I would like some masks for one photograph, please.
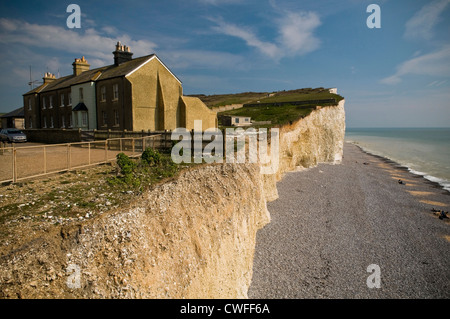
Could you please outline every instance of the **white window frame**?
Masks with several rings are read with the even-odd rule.
[[[113,100],[115,101],[119,99],[119,85],[117,84],[113,84]]]
[[[83,90],[84,92],[83,88],[79,88],[79,97],[80,101],[84,101],[84,94]]]
[[[72,105],[72,101],[71,92],[69,92],[68,95],[68,106],[71,106]]]
[[[43,102],[42,109],[46,109],[46,98],[44,95],[43,100]]]
[[[81,111],[82,117],[82,121],[81,125],[84,127],[87,127],[88,125],[88,113],[84,111],[82,113]]]
[[[102,86],[100,89],[100,95],[101,99],[100,100],[101,102],[105,102],[106,100],[106,86]]]
[[[65,106],[64,103],[65,94],[63,92],[61,95],[60,103],[61,101],[60,106],[60,107],[64,107]]]
[[[106,111],[102,111],[102,122],[103,120],[102,124],[103,126],[107,126],[108,125],[107,122],[107,115]]]
[[[43,120],[44,124],[43,122],[43,128],[47,128],[47,118],[45,115],[43,118],[44,122]]]
[[[32,110],[32,107],[31,98],[32,97],[28,98],[28,110]]]
[[[50,128],[54,128],[54,119],[52,115],[50,117]]]
[[[50,95],[49,98],[49,107],[50,109],[53,108],[53,95]]]
[[[119,126],[120,124],[120,119],[119,112],[118,110],[114,110],[114,124],[115,126]]]
[[[61,128],[65,128],[65,118],[64,114],[62,115],[61,116]]]

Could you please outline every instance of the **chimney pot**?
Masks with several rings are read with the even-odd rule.
[[[130,61],[132,60],[132,56],[133,54],[130,50],[130,48],[125,45],[122,45],[119,40],[119,42],[117,42],[116,49],[113,53],[114,57],[114,64],[117,66],[125,62]]]
[[[75,60],[73,64],[73,74],[76,76],[80,75],[81,73],[89,70],[90,68],[90,66],[88,62],[85,58],[84,55],[81,59],[77,58],[75,58]]]

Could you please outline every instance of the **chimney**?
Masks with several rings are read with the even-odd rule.
[[[55,75],[49,72],[46,72],[44,75],[43,80],[44,84],[50,83],[56,80],[56,79]]]
[[[116,45],[116,49],[113,53],[114,57],[114,64],[117,66],[125,62],[130,61],[132,60],[132,56],[133,54],[134,53],[130,52],[130,48],[125,45],[121,45],[120,40]]]
[[[73,74],[76,76],[80,75],[81,73],[89,70],[90,66],[84,56],[80,59],[78,59],[76,58],[73,64]]]

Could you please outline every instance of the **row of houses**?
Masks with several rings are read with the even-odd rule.
[[[23,95],[25,125],[26,129],[56,128],[60,129],[105,130],[125,130],[134,131],[149,130],[153,131],[166,130],[172,130],[178,127],[184,127],[190,130],[194,128],[194,120],[202,120],[203,129],[217,127],[217,118],[216,113],[212,111],[198,98],[183,96],[182,83],[155,54],[134,58],[130,48],[118,42],[113,53],[114,64],[93,69],[85,58],[76,59],[73,63],[73,74],[58,78],[47,72],[43,78],[43,84],[31,90]]]

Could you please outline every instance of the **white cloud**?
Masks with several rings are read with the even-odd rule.
[[[0,18],[0,43],[8,45],[13,44],[23,45],[27,47],[35,47],[53,49],[75,54],[73,58],[83,55],[91,57],[97,62],[101,62],[101,66],[112,62],[111,54],[116,42],[120,41],[130,47],[133,53],[137,56],[147,55],[153,53],[156,44],[146,40],[135,40],[126,34],[119,34],[118,31],[114,37],[111,33],[116,29],[109,27],[104,27],[102,31],[108,31],[108,36],[102,34],[91,28],[76,31],[58,26],[33,24],[17,20],[4,18]],[[90,65],[93,67],[100,65]]]
[[[274,25],[278,32],[278,36],[270,42],[261,40],[257,35],[256,32],[245,26],[238,26],[234,24],[226,22],[221,18],[217,19],[209,19],[218,25],[211,27],[215,32],[239,38],[245,41],[248,46],[255,48],[268,57],[278,60],[286,56],[299,56],[309,53],[318,49],[320,45],[320,40],[313,34],[317,27],[321,25],[319,17],[315,12],[280,12],[281,17],[276,18]]]
[[[407,21],[404,36],[410,39],[423,39],[430,40],[433,36],[433,29],[440,20],[440,16],[442,13],[450,3],[450,0],[436,0],[427,4],[420,9],[411,19]]]
[[[281,20],[280,27],[280,42],[290,55],[302,55],[316,50],[320,45],[320,40],[314,36],[314,31],[321,23],[319,17],[314,12],[301,12],[299,13],[289,13]]]
[[[279,54],[280,54],[280,50],[275,44],[259,40],[257,36],[249,29],[245,27],[239,27],[235,25],[228,23],[224,22],[223,19],[219,19],[215,20],[211,19],[218,25],[212,28],[216,32],[239,38],[245,41],[247,45],[256,48],[268,56],[273,58]]]
[[[396,84],[401,82],[403,77],[409,75],[420,75],[437,76],[446,77],[450,75],[450,46],[446,46],[437,51],[419,56],[406,61],[399,65],[396,72],[392,75],[381,80],[381,83],[388,84]]]
[[[172,50],[170,51],[162,51],[159,55],[171,68],[176,69],[194,68],[199,69],[223,69],[245,67],[244,59],[241,56],[229,53],[203,50]]]

